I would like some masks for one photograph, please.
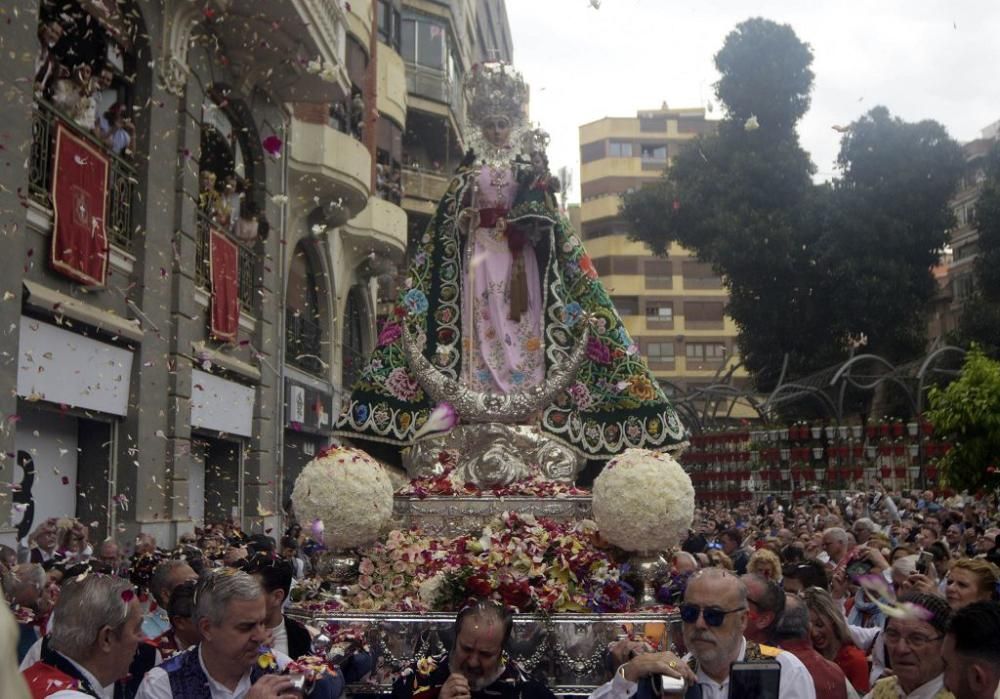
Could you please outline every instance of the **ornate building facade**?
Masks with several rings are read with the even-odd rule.
[[[491,10],[510,39],[502,2],[300,1],[213,0],[197,4],[180,0],[36,0],[0,10],[0,38],[9,57],[2,73],[0,227],[3,235],[0,376],[9,389],[0,394],[0,542],[12,544],[48,517],[76,517],[91,527],[91,540],[150,532],[164,546],[201,524],[235,519],[245,530],[281,536],[283,503],[300,468],[327,442],[342,391],[375,343],[376,308],[404,263],[411,197],[403,165],[412,114],[430,109],[462,122],[449,101],[415,101],[417,73],[429,85],[429,72],[416,70],[441,35],[427,27],[431,44],[409,61],[408,14],[439,18],[457,63],[434,74],[452,88],[477,55],[467,43]],[[412,141],[434,150],[433,131]],[[447,148],[461,148],[458,131]]]

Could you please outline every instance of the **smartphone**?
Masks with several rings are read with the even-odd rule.
[[[867,560],[863,559],[852,561],[846,568],[846,572],[849,578],[853,579],[867,575],[873,570],[874,564]]]
[[[774,660],[765,662],[741,662],[735,663],[731,666],[728,699],[779,699],[780,675],[780,664]]]
[[[927,552],[922,552],[915,566],[916,572],[922,575],[927,575],[931,565],[933,564],[933,555]]]

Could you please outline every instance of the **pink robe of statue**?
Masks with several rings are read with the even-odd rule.
[[[472,390],[496,393],[508,393],[527,389],[542,383],[545,372],[542,338],[542,292],[534,247],[527,243],[522,250],[528,293],[528,309],[517,322],[509,319],[510,298],[509,281],[514,258],[503,231],[493,226],[476,228],[466,245],[462,305],[464,348],[463,355],[463,376]],[[474,205],[477,209],[510,208],[518,187],[513,171],[508,167],[496,170],[483,165],[478,176],[478,191]]]

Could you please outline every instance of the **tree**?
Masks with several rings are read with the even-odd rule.
[[[974,270],[974,289],[971,297],[964,302],[960,318],[956,342],[965,345],[975,342],[979,343],[987,353],[995,356],[1000,354],[1000,142],[991,149],[987,157],[985,169],[985,178],[976,204],[975,223],[978,234],[978,249]]]
[[[842,175],[833,185],[830,223],[825,253],[835,284],[840,288],[838,310],[848,333],[867,335],[870,348],[896,362],[921,354],[926,346],[927,308],[938,287],[929,270],[936,264],[947,241],[947,230],[955,223],[949,202],[963,169],[964,158],[959,146],[939,123],[928,120],[910,124],[892,116],[885,107],[876,107],[853,123],[843,139],[838,160]]]
[[[812,162],[799,143],[794,126],[809,106],[812,52],[789,27],[758,18],[738,24],[715,58],[721,77],[715,89],[727,112],[716,133],[702,137],[677,156],[661,181],[625,196],[621,214],[631,225],[634,236],[663,256],[673,240],[691,250],[723,276],[730,296],[727,311],[737,324],[741,357],[761,390],[769,390],[785,355],[789,356],[792,376],[811,372],[845,358],[850,338],[866,333],[871,350],[897,360],[909,356],[923,343],[923,312],[934,290],[930,271],[951,221],[948,201],[961,170],[961,149],[935,121],[909,124],[891,116],[883,107],[874,109],[853,124],[843,142],[839,161],[843,174],[833,185],[814,185]],[[758,127],[746,120],[756,116]]]
[[[1000,363],[986,357],[980,348],[974,346],[967,355],[959,378],[943,389],[934,386],[929,393],[930,409],[927,414],[934,427],[935,433],[953,442],[953,448],[941,459],[940,466],[943,481],[954,488],[974,491],[984,488],[1000,488]]]

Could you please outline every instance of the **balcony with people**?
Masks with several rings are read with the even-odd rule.
[[[55,260],[55,266],[80,283],[101,287],[109,260],[126,260],[132,248],[132,238],[138,222],[134,220],[138,175],[136,165],[136,129],[133,119],[135,80],[140,71],[136,63],[134,44],[135,26],[127,13],[119,11],[97,18],[82,3],[68,2],[58,5],[42,3],[38,27],[39,48],[34,63],[34,99],[32,123],[32,141],[28,161],[28,186],[29,218],[38,229],[60,236],[59,250],[66,250],[68,260]],[[97,240],[91,251],[81,250],[77,237]],[[74,220],[77,224],[79,237],[72,231]]]
[[[254,153],[257,141],[232,102],[224,99],[224,90],[214,89],[214,99],[203,106],[199,166],[195,262],[195,284],[211,295],[210,334],[217,340],[234,342],[241,322],[245,326],[257,315],[259,244],[270,236],[270,224],[265,213],[264,192],[259,185],[261,156]]]

